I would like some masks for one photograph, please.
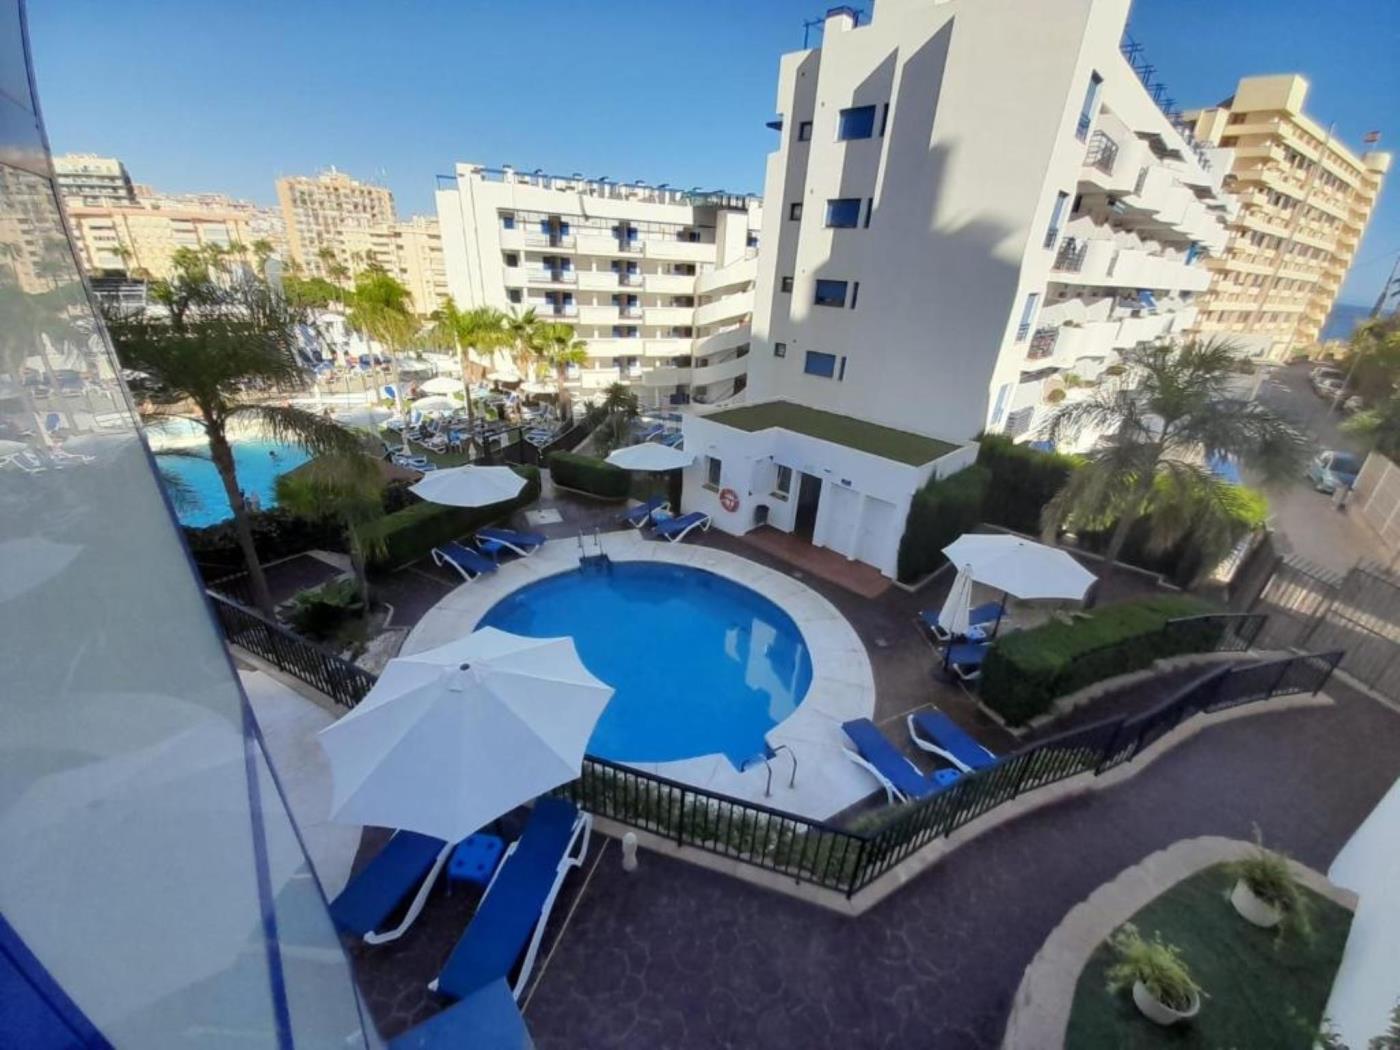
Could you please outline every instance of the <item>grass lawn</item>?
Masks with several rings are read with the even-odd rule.
[[[1145,939],[1160,931],[1165,941],[1180,948],[1182,957],[1207,995],[1196,1019],[1164,1029],[1141,1016],[1127,991],[1114,996],[1106,991],[1105,972],[1114,960],[1106,945],[1101,945],[1090,958],[1077,984],[1065,1045],[1073,1050],[1128,1050],[1157,1047],[1248,1050],[1310,1050],[1341,958],[1353,913],[1305,889],[1301,892],[1312,902],[1312,940],[1289,939],[1278,945],[1272,932],[1253,927],[1235,913],[1227,898],[1235,880],[1219,865],[1185,880],[1140,910],[1132,919]]]

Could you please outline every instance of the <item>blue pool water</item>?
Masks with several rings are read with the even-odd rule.
[[[795,710],[807,692],[812,676],[810,655],[797,625],[779,607],[752,590],[700,569],[643,562],[617,562],[608,567],[573,570],[526,586],[495,604],[480,624],[531,637],[571,636],[587,669],[616,690],[590,741],[589,753],[609,760],[637,762],[668,761],[722,752],[736,766],[763,750],[765,733]]]
[[[264,510],[276,505],[275,482],[277,477],[307,461],[308,455],[299,448],[260,439],[234,439],[232,444],[239,483],[244,492],[257,494]],[[192,505],[183,507],[176,504],[179,519],[183,525],[202,527],[216,524],[231,517],[232,512],[216,469],[210,459],[168,455],[158,457],[157,463],[163,471],[181,478],[196,498]],[[207,457],[207,446],[197,450]]]

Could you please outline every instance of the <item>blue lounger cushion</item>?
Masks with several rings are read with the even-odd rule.
[[[843,723],[843,729],[863,759],[878,770],[900,794],[912,799],[932,794],[958,779],[958,774],[950,770],[941,770],[926,778],[869,719],[855,719]]]
[[[969,626],[981,626],[996,622],[1000,608],[1000,602],[988,602],[969,610]],[[939,617],[939,610],[924,610],[919,613],[920,619],[931,629],[946,633],[946,629],[941,625]]]
[[[419,833],[401,830],[397,832],[372,860],[354,876],[329,907],[332,919],[339,929],[360,936],[375,931],[421,883],[445,845],[443,841]]]
[[[663,537],[678,534],[706,519],[709,515],[696,511],[677,517],[668,518],[662,521],[655,523],[653,527],[656,534]]]
[[[449,541],[436,549],[444,556],[472,575],[497,571],[497,564],[479,552],[456,541]]]
[[[946,662],[950,665],[955,665],[967,668],[980,667],[990,649],[990,644],[983,642],[965,642],[950,646],[946,655]]]
[[[557,877],[558,869],[568,850],[579,809],[565,799],[545,797],[536,801],[525,829],[514,851],[502,864],[491,887],[441,971],[436,990],[454,998],[463,998],[496,980],[507,978],[529,940]]]
[[[521,532],[509,529],[496,527],[487,527],[477,531],[477,536],[503,545],[529,548],[543,546],[547,541],[547,537],[542,534],[533,532]]]
[[[934,710],[918,713],[912,716],[911,725],[919,734],[950,754],[970,769],[977,770],[997,763],[997,757],[977,742],[943,712]]]
[[[464,1048],[479,1048],[483,1050],[529,1050],[533,1045],[517,1004],[505,980],[500,978],[485,985],[450,1007],[392,1040],[388,1050],[460,1050]]]
[[[656,497],[630,509],[621,516],[619,520],[634,527],[638,527],[646,522],[653,512],[667,505],[665,498]]]

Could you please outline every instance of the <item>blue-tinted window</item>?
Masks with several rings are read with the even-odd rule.
[[[812,125],[812,121],[802,121],[798,126],[798,141],[809,141],[811,137]]]
[[[785,342],[775,342],[773,345],[773,356],[780,358],[786,357],[787,345]]]
[[[1103,79],[1097,72],[1093,72],[1087,88],[1076,128],[1076,137],[1082,141],[1086,139],[1092,123],[1101,90]]]
[[[826,222],[827,227],[852,228],[857,226],[860,218],[861,204],[861,198],[843,198],[841,199],[829,199]]]
[[[816,305],[844,307],[846,302],[847,282],[835,280],[824,280],[818,279],[816,284],[814,301]]]
[[[804,373],[831,379],[835,375],[836,367],[836,355],[828,353],[807,350],[804,365]]]
[[[512,214],[504,214],[501,218],[503,229],[510,230],[515,229],[515,216]]]
[[[865,139],[873,137],[875,127],[876,107],[872,105],[840,110],[837,140]]]

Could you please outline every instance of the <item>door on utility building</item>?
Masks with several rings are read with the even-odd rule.
[[[822,482],[821,478],[802,472],[793,530],[794,534],[810,542],[814,534],[821,493]]]

